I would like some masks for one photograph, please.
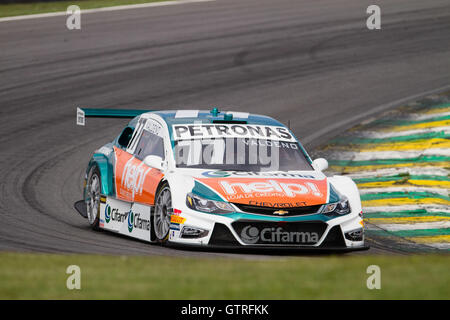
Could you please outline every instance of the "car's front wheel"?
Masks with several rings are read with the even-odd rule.
[[[95,166],[91,168],[88,176],[85,193],[85,200],[87,212],[87,216],[89,223],[93,229],[98,229],[100,212],[100,207],[101,185],[101,176],[98,168]]]
[[[168,184],[164,183],[161,187],[157,193],[155,203],[154,213],[153,218],[153,229],[157,242],[163,242],[167,241],[169,235],[170,223],[170,219],[173,212],[171,192]]]

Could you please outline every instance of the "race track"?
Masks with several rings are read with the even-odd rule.
[[[382,30],[370,31],[366,28],[366,9],[373,1],[336,0],[217,0],[219,1],[82,15],[82,30],[67,31],[65,17],[58,17],[5,22],[0,22],[0,250],[45,252],[216,256],[223,254],[176,250],[148,244],[103,232],[93,232],[71,206],[81,198],[84,169],[93,151],[117,135],[127,120],[88,119],[86,128],[75,126],[75,111],[77,106],[161,109],[209,109],[213,107],[266,114],[290,123],[294,133],[311,149],[380,108],[450,85],[450,2],[446,0],[424,1],[418,0],[376,1],[382,10]]]

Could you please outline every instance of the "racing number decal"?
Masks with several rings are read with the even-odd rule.
[[[146,165],[141,161],[137,159],[127,152],[115,147],[114,148],[116,157],[115,166],[115,177],[116,197],[119,199],[131,202],[144,203],[142,204],[154,205],[156,189],[164,175],[158,170],[150,167]]]

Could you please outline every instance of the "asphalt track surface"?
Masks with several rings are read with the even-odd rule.
[[[270,115],[290,124],[294,132],[310,149],[380,109],[395,105],[399,99],[407,99],[450,84],[450,2],[413,0],[377,1],[382,9],[382,30],[370,31],[366,28],[366,8],[372,1],[330,0],[295,1],[277,0],[220,1],[82,15],[82,31],[67,31],[64,17],[5,22],[0,23],[0,250],[75,253],[133,254],[192,256],[241,256],[221,253],[178,250],[152,245],[104,232],[93,232],[73,208],[73,203],[81,198],[84,169],[94,150],[118,134],[126,120],[88,119],[86,128],[75,126],[75,110],[77,106],[165,109],[209,109],[214,106],[230,110],[241,110]],[[376,247],[369,252],[389,252],[389,249]]]

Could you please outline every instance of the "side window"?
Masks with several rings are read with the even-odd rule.
[[[143,161],[146,156],[150,155],[154,155],[159,156],[164,160],[165,156],[164,151],[164,147],[163,138],[150,132],[146,130],[143,130],[141,136],[134,153],[135,157],[140,160]]]
[[[141,133],[144,127],[147,120],[147,119],[141,117],[139,120],[133,135],[132,136],[131,140],[129,142],[127,151],[131,153],[132,153],[135,148],[137,141],[141,135]]]
[[[121,147],[126,148],[128,145],[130,141],[134,131],[133,128],[129,127],[126,127],[122,132],[118,140],[118,143]]]

